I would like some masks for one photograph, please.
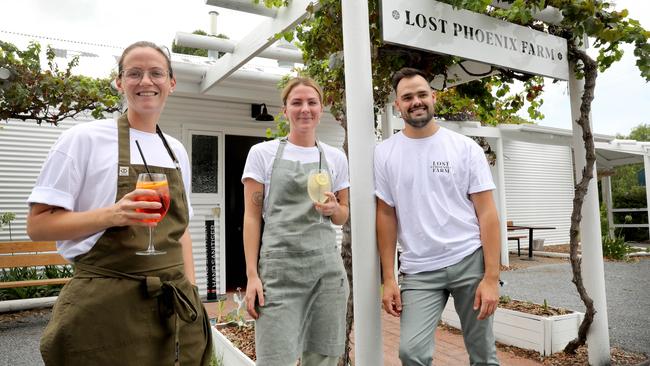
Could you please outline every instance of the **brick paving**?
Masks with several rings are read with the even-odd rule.
[[[469,360],[464,344],[462,336],[443,329],[438,328],[435,335],[435,354],[433,365],[467,365]],[[382,313],[383,344],[384,360],[384,366],[401,366],[401,362],[398,357],[399,333],[399,320],[383,312]],[[504,352],[497,350],[497,356],[500,362],[501,366],[526,366],[541,365],[541,363],[534,360],[520,357]],[[216,318],[217,312],[217,303],[204,303],[210,318]],[[232,299],[232,294],[229,293],[224,312],[221,314],[224,315],[233,309],[237,308],[236,304]]]

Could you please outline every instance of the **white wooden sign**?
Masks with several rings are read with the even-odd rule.
[[[481,14],[454,8],[449,5],[432,0],[382,0],[382,34],[385,42],[443,54],[455,55],[466,59],[483,62],[516,70],[564,80],[568,80],[569,74],[567,51],[567,43],[565,39],[503,21]]]

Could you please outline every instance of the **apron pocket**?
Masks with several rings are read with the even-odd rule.
[[[73,307],[68,310],[66,320],[69,329],[68,344],[71,353],[109,352],[115,355],[123,354],[120,350],[131,349],[137,353],[153,351],[157,347],[151,348],[155,341],[154,328],[162,328],[158,313],[158,300],[145,297],[140,281],[136,281],[110,278],[91,278],[77,281],[83,281],[82,285],[78,286],[72,303]],[[167,329],[161,332],[166,333]]]

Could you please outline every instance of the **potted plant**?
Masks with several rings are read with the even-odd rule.
[[[506,296],[502,296],[493,318],[493,329],[496,341],[521,348],[534,350],[545,356],[562,351],[567,344],[577,336],[579,326],[585,314],[564,309],[550,307],[546,301],[541,305],[523,301],[513,300]],[[460,321],[456,312],[452,298],[447,303],[442,315],[442,321],[453,327],[460,329]]]
[[[15,218],[15,213],[11,212],[6,212],[0,215],[0,228],[1,230],[4,225],[8,225],[9,229],[9,239],[11,242],[12,238],[11,223]]]

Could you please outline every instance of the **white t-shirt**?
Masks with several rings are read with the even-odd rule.
[[[264,185],[264,212],[266,212],[267,206],[267,198],[269,194],[270,182],[273,164],[279,146],[280,140],[277,139],[256,144],[250,150],[247,158],[242,176],[242,183],[246,178],[250,178]],[[341,151],[324,143],[319,142],[323,150],[329,169],[332,180],[332,191],[336,192],[349,187],[348,164],[345,154]],[[317,146],[309,147],[304,147],[295,145],[287,141],[282,157],[283,160],[298,161],[302,164],[317,162],[319,161],[319,154]]]
[[[34,188],[27,201],[29,203],[39,203],[61,207],[70,211],[79,212],[114,205],[117,193],[118,139],[117,123],[116,119],[106,119],[77,125],[63,132],[51,150],[43,166]],[[131,164],[144,164],[134,141],[138,140],[149,166],[175,168],[174,164],[161,139],[156,133],[148,133],[130,128],[130,151]],[[76,257],[89,251],[104,232],[102,231],[87,237],[76,240],[65,240],[57,242],[58,251],[62,256],[71,261]],[[191,172],[187,153],[181,142],[168,135],[164,134],[172,150],[179,161],[184,182],[190,218],[194,214],[189,201],[190,193]]]
[[[470,194],[495,189],[489,167],[482,148],[470,138],[441,127],[433,136],[420,139],[408,138],[401,132],[382,142],[376,147],[374,162],[376,196],[396,209],[398,225],[398,239],[403,250],[400,257],[400,271],[404,273],[414,273],[437,270],[457,263],[481,246],[479,225]]]

